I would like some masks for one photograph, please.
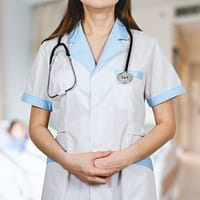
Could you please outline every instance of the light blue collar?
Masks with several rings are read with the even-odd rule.
[[[69,33],[67,41],[69,49],[71,56],[84,66],[85,66],[88,71],[91,72],[101,67],[115,56],[123,51],[125,48],[121,42],[121,40],[126,40],[126,42],[129,38],[129,36],[125,26],[124,25],[119,19],[116,19],[116,21],[113,27],[108,39],[106,43],[103,51],[100,57],[97,65],[96,65],[91,51],[87,40],[83,31],[81,23],[79,22],[74,30],[70,33]]]

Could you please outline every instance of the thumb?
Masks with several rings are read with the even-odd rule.
[[[95,152],[94,157],[94,159],[103,158],[109,156],[111,154],[111,150],[107,150],[109,151],[101,151]]]

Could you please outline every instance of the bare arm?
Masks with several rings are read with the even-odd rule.
[[[154,107],[153,108],[154,115],[156,123],[156,125],[145,137],[140,140],[134,145],[132,145],[129,149],[129,150],[132,155],[130,161],[134,161],[134,162],[145,158],[146,157],[150,155],[162,146],[174,136],[176,127],[175,120],[173,105],[173,100],[168,100],[170,101],[165,102]]]
[[[99,158],[103,158],[110,155],[111,152],[102,152],[75,154],[70,154],[64,151],[60,145],[56,141],[53,137],[51,133],[48,129],[48,125],[50,114],[50,112],[36,107],[32,106],[30,118],[29,129],[31,139],[40,150],[59,164],[79,178],[83,182],[99,184],[103,184],[109,181],[110,177],[117,169],[110,169],[108,170],[96,168],[94,164],[94,161]]]
[[[48,125],[50,114],[50,112],[49,111],[32,106],[29,125],[29,130],[30,136],[35,145],[44,153],[50,157],[54,160],[62,165],[64,164],[63,161],[64,156],[65,158],[65,153],[63,149],[59,146],[51,133],[48,129]]]
[[[112,167],[116,167],[120,170],[130,165],[131,164],[143,159],[149,156],[174,136],[175,132],[175,118],[174,114],[173,101],[169,100],[165,102],[154,107],[153,108],[154,115],[155,117],[156,125],[146,136],[142,138],[137,142],[126,149],[117,152],[113,152],[109,157],[101,159],[96,160],[95,164],[99,167],[106,168]]]

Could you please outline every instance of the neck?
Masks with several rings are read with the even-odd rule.
[[[84,30],[87,35],[94,35],[92,34],[99,35],[108,35],[110,32],[115,22],[114,10],[115,8],[113,7],[105,9],[100,10],[102,9],[86,8],[84,6],[84,11],[83,28]]]

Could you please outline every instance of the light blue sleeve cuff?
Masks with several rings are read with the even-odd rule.
[[[175,88],[173,88],[161,94],[148,99],[147,98],[147,103],[152,107],[157,105],[163,102],[173,98],[184,93],[185,93],[185,88],[181,85]]]
[[[21,99],[22,101],[30,104],[37,107],[50,111],[52,111],[52,102],[49,101],[35,96],[29,95],[31,94],[24,93]]]

